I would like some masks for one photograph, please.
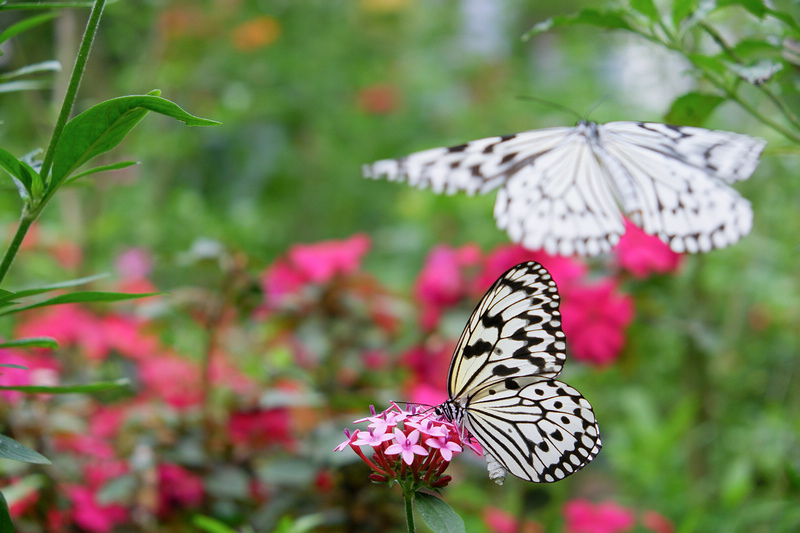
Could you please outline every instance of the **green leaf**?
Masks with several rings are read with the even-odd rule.
[[[660,19],[660,15],[653,1],[654,0],[630,0],[631,8],[650,19],[651,21],[656,22]]]
[[[0,390],[17,391],[32,394],[88,394],[130,386],[130,380],[126,378],[121,378],[116,380],[79,385],[53,386],[0,386]]]
[[[16,292],[6,291],[0,292],[0,304],[7,301],[20,299],[60,289],[68,288],[89,283],[107,277],[107,274],[97,274],[94,275],[56,283],[28,289],[23,289]]]
[[[61,65],[58,61],[52,60],[48,60],[23,67],[13,71],[4,73],[0,76],[0,80],[6,80],[21,76],[43,72],[57,72],[61,70]]]
[[[0,531],[4,533],[14,533],[14,527],[10,515],[7,503],[4,496],[2,492],[0,492]]]
[[[15,440],[7,436],[0,434],[0,458],[10,459],[22,462],[38,464],[52,464],[49,460],[37,452],[21,444]]]
[[[55,350],[59,346],[56,340],[50,337],[29,337],[31,338],[16,339],[4,342],[0,342],[0,348],[9,348],[13,347],[28,348],[47,348]]]
[[[428,527],[435,533],[465,533],[465,526],[463,521],[448,504],[441,499],[428,493],[417,492],[414,496],[417,511],[423,519]]]
[[[695,12],[699,0],[674,0],[672,7],[672,19],[674,27],[676,28],[680,27],[681,22],[690,15]]]
[[[7,82],[0,84],[0,93],[6,93],[24,91],[37,90],[49,88],[53,83],[49,81],[39,80],[17,80],[19,81]]]
[[[738,5],[757,17],[763,19],[767,15],[768,9],[762,0],[717,0],[716,3],[717,9],[719,9],[733,5]]]
[[[533,35],[547,31],[554,28],[577,25],[590,25],[610,29],[623,29],[631,31],[635,31],[633,27],[627,22],[627,13],[621,10],[611,11],[599,11],[595,9],[584,9],[576,14],[556,16],[537,24],[523,36],[523,39],[528,39]]]
[[[720,76],[720,81],[724,79],[724,77],[727,72],[727,67],[724,61],[718,57],[702,55],[703,54],[688,54],[686,57],[706,75],[710,72]]]
[[[679,97],[673,102],[670,109],[665,117],[665,121],[670,124],[681,125],[702,126],[717,106],[726,100],[723,97],[715,95],[695,92],[690,92]]]
[[[52,12],[33,16],[11,25],[0,33],[0,43],[4,42],[13,37],[36,26],[45,23],[54,18],[59,14],[56,12]]]
[[[28,370],[28,367],[22,365],[12,364],[0,364],[0,367],[15,368],[19,369]]]
[[[50,186],[55,187],[85,163],[91,159],[116,147],[139,121],[151,110],[182,121],[191,126],[210,126],[220,124],[217,122],[193,116],[171,101],[151,94],[115,98],[96,105],[78,115],[66,124],[55,151]]]
[[[100,172],[116,170],[126,168],[138,164],[136,161],[124,161],[120,162],[99,166],[77,174],[66,180],[65,184],[73,182],[83,177]]]
[[[32,193],[32,185],[35,178],[34,177],[37,173],[26,163],[18,159],[13,154],[0,147],[0,166],[10,174],[14,180],[15,184],[19,190],[21,196],[25,199],[30,197]]]
[[[193,525],[198,528],[209,533],[237,533],[237,531],[219,520],[203,515],[194,515],[191,520]]]
[[[26,310],[55,305],[75,303],[102,302],[111,302],[128,300],[141,298],[158,295],[163,293],[140,293],[136,294],[96,291],[81,291],[60,295],[31,305],[10,309],[0,312],[0,316],[18,313]]]
[[[8,4],[0,5],[0,11],[4,11],[24,9],[50,9],[69,8],[92,7],[95,2],[88,0],[84,1],[60,2],[17,2],[13,4]]]

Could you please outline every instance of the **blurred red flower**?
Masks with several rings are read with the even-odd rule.
[[[618,356],[625,343],[625,330],[634,317],[634,306],[632,298],[628,295],[616,292],[616,283],[611,279],[605,279],[593,285],[575,285],[562,292],[563,302],[561,309],[563,321],[563,328],[567,338],[569,347],[576,359],[601,365],[613,362]]]
[[[78,486],[67,486],[66,493],[72,503],[74,523],[84,530],[91,533],[107,533],[114,530],[116,525],[123,523],[128,519],[128,511],[122,505],[116,504],[104,505],[97,501],[95,492],[86,487]]]
[[[162,516],[174,510],[197,507],[202,504],[204,495],[204,487],[202,478],[181,466],[169,463],[158,464],[158,479],[159,495],[158,514]]]
[[[395,86],[387,84],[376,84],[361,89],[357,94],[357,104],[360,109],[368,113],[375,114],[385,114],[395,110],[399,103],[399,91]]]
[[[464,270],[469,267],[477,264],[480,259],[480,251],[478,247],[470,244],[457,249],[444,246],[436,246],[428,256],[421,272],[415,284],[414,291],[415,296],[422,306],[421,326],[428,331],[437,325],[443,310],[458,303],[467,293],[468,285]]]
[[[566,532],[571,533],[618,533],[630,530],[635,525],[635,517],[633,512],[613,502],[607,502],[596,504],[580,499],[566,502],[563,511],[566,522]]]
[[[159,357],[142,360],[139,367],[139,377],[146,389],[146,393],[152,394],[176,408],[186,408],[199,405],[202,398],[200,368],[194,363],[175,355],[163,354]]]
[[[17,386],[40,385],[54,386],[58,384],[60,367],[58,361],[49,354],[29,354],[23,355],[12,350],[0,349],[0,364],[12,364],[26,367],[27,369],[8,367],[0,367],[0,385],[7,386]],[[0,391],[0,396],[10,402],[15,403],[23,397],[24,393],[17,391],[4,391]],[[48,395],[35,395],[40,398],[44,398]]]
[[[475,285],[475,294],[482,295],[504,272],[520,263],[528,261],[536,261],[543,265],[551,274],[561,290],[583,277],[587,272],[587,267],[583,262],[575,258],[549,255],[542,251],[530,251],[519,245],[504,245],[496,248],[487,255],[483,269]]]
[[[231,36],[231,40],[235,48],[244,51],[249,51],[265,47],[274,43],[281,36],[281,25],[276,19],[270,16],[264,15],[242,23],[233,28]]]
[[[228,424],[228,434],[232,443],[236,446],[247,450],[264,449],[271,445],[277,445],[289,449],[293,449],[295,442],[291,432],[289,412],[283,408],[259,410],[245,412],[241,411],[231,414]]]
[[[430,405],[437,405],[447,399],[445,394],[446,388],[446,378],[456,341],[451,342],[429,342],[428,345],[417,346],[406,352],[402,357],[402,363],[411,370],[409,397],[416,403]]]
[[[50,307],[39,313],[33,314],[17,327],[15,335],[20,338],[24,337],[47,336],[55,338],[62,345],[76,345],[82,347],[82,353],[91,361],[97,362],[104,360],[109,351],[107,338],[98,318],[88,311],[75,304]]]
[[[483,512],[483,520],[492,533],[540,533],[544,532],[544,528],[538,523],[531,521],[525,521],[520,529],[517,518],[507,512],[495,507],[486,507]]]
[[[672,251],[669,246],[655,236],[649,235],[633,223],[626,219],[625,224],[625,232],[620,241],[613,250],[616,255],[618,264],[638,278],[644,278],[653,273],[667,273],[675,270],[680,266],[683,256]]]

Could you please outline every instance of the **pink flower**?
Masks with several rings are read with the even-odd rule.
[[[415,429],[407,435],[401,430],[396,428],[394,434],[396,442],[388,447],[384,452],[388,455],[394,455],[401,454],[404,462],[409,465],[413,463],[415,455],[426,456],[429,452],[417,443],[420,437],[420,431]]]
[[[67,495],[72,502],[74,523],[84,530],[93,533],[107,533],[114,530],[116,526],[126,521],[128,517],[128,512],[122,505],[116,504],[105,505],[98,502],[93,491],[86,487],[78,486],[71,486],[66,488]]]
[[[283,408],[260,410],[248,412],[236,412],[231,415],[228,424],[228,434],[231,441],[235,446],[249,450],[263,449],[269,446],[277,445],[287,449],[293,449],[295,441],[291,431],[289,412]]]
[[[11,386],[45,385],[50,386],[57,385],[59,380],[59,364],[50,354],[43,354],[24,355],[8,349],[0,349],[0,364],[12,364],[26,367],[26,369],[11,367],[0,367],[0,385]],[[17,391],[0,391],[0,397],[4,398],[10,402],[15,403],[25,397],[25,393]],[[45,398],[49,395],[37,394],[36,398]]]
[[[203,480],[197,475],[179,465],[168,463],[158,464],[158,479],[159,495],[158,514],[162,516],[172,511],[184,508],[192,508],[200,506],[203,502],[204,492]]]
[[[449,440],[449,435],[442,437],[435,436],[426,440],[425,439],[425,444],[431,448],[436,449],[440,452],[445,461],[451,461],[454,452],[459,453],[462,451],[462,447],[457,443]]]
[[[402,356],[402,361],[413,373],[411,381],[412,385],[415,389],[424,384],[439,390],[444,386],[455,344],[454,342],[427,343],[427,345],[414,347]],[[427,403],[431,405],[436,405],[442,401],[431,403],[419,401],[420,404]]]
[[[415,284],[414,295],[424,308],[421,322],[424,329],[429,330],[436,326],[443,310],[458,303],[467,293],[468,285],[464,272],[465,268],[476,264],[480,258],[480,251],[476,245],[466,245],[459,249],[455,249],[444,246],[436,246],[428,256],[425,264]]]
[[[475,294],[483,294],[504,272],[520,263],[528,261],[536,261],[543,265],[551,274],[561,290],[563,290],[584,276],[587,271],[586,265],[578,259],[560,256],[552,256],[542,251],[530,251],[518,245],[505,245],[497,248],[488,254],[483,270],[475,283]]]
[[[644,278],[653,273],[667,273],[675,270],[680,266],[683,256],[672,251],[669,246],[655,236],[649,235],[633,223],[626,219],[625,223],[626,227],[625,232],[620,241],[614,249],[619,265],[633,274],[636,278]]]
[[[140,362],[139,369],[139,376],[147,391],[176,408],[186,408],[199,405],[202,398],[200,369],[195,363],[177,356],[163,353],[159,358],[149,358]]]
[[[594,504],[586,500],[578,499],[567,502],[563,510],[566,522],[566,532],[571,533],[619,533],[630,530],[635,525],[635,517],[633,512],[620,506],[613,502]]]
[[[98,318],[78,305],[70,304],[50,307],[40,313],[35,314],[17,327],[16,337],[50,336],[54,338],[62,345],[75,345],[80,346],[85,356],[91,361],[99,361],[104,360],[108,353],[109,349],[106,336]]]
[[[279,259],[262,274],[262,285],[266,299],[270,307],[276,307],[285,303],[287,299],[299,293],[306,285],[327,283],[338,275],[352,274],[360,268],[362,256],[367,252],[370,246],[369,238],[363,234],[358,234],[348,239],[324,241],[319,243],[294,245],[289,251],[287,257]]]
[[[116,268],[122,278],[127,281],[132,281],[146,279],[149,275],[152,269],[152,257],[148,250],[141,248],[129,248],[116,257],[115,263]]]
[[[492,533],[515,533],[519,532],[526,533],[543,533],[544,529],[541,525],[535,522],[529,521],[524,522],[521,529],[518,526],[518,520],[510,514],[498,508],[492,507],[488,507],[484,509],[483,516],[484,521]]]
[[[590,286],[574,286],[565,292],[561,308],[564,331],[568,340],[568,346],[577,359],[601,365],[608,364],[616,359],[625,343],[625,329],[632,320],[634,315],[633,299],[628,295],[617,293],[615,282],[609,278]]]

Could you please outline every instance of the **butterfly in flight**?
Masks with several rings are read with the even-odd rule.
[[[599,453],[601,446],[598,426],[591,405],[577,390],[553,378],[560,374],[566,357],[566,347],[559,309],[560,299],[555,282],[545,268],[536,262],[526,262],[513,267],[495,282],[472,313],[457,345],[448,374],[448,400],[435,409],[435,413],[454,423],[480,443],[488,462],[489,477],[499,484],[503,483],[507,472],[525,480],[537,482],[554,482],[580,470]]]
[[[404,182],[439,193],[485,193],[499,187],[493,214],[500,229],[505,229],[512,240],[531,250],[543,249],[550,254],[590,256],[609,251],[619,240],[625,229],[623,213],[646,232],[666,242],[676,252],[704,252],[733,244],[751,231],[753,215],[750,204],[729,185],[753,174],[766,141],[736,133],[654,123],[628,122],[594,123],[583,120],[574,127],[556,127],[476,140],[457,146],[420,151],[398,159],[381,160],[362,167],[364,177]]]

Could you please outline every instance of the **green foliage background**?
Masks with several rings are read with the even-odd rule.
[[[155,1],[123,0],[107,7],[76,111],[117,94],[145,94],[155,87],[197,115],[221,121],[224,126],[191,131],[164,117],[150,117],[108,161],[139,159],[140,166],[99,176],[60,199],[39,224],[49,236],[77,241],[87,254],[78,276],[105,270],[117,253],[131,246],[147,247],[157,254],[155,281],[165,290],[207,281],[202,270],[187,272],[180,259],[198,238],[211,238],[248,257],[255,272],[294,245],[368,232],[374,242],[366,268],[393,287],[408,287],[433,245],[475,242],[486,248],[507,241],[492,220],[493,197],[442,197],[400,185],[362,180],[359,168],[362,163],[487,136],[573,123],[576,116],[518,96],[533,96],[567,106],[595,121],[664,119],[675,97],[692,89],[715,92],[708,83],[693,78],[687,61],[629,33],[587,26],[557,28],[523,41],[520,37],[540,21],[597,4],[575,0],[553,4],[515,0],[501,2],[508,14],[496,28],[497,48],[485,45],[466,27],[465,2],[396,0]],[[606,445],[596,467],[553,487],[525,487],[512,481],[504,489],[455,484],[446,491],[448,501],[468,514],[480,508],[487,490],[496,502],[525,493],[532,502],[544,494],[559,501],[577,493],[592,494],[592,470],[614,471],[615,500],[642,509],[655,508],[673,520],[679,531],[793,531],[800,526],[800,271],[798,264],[800,233],[800,163],[797,146],[727,100],[713,111],[703,125],[764,137],[770,142],[756,175],[736,188],[754,204],[754,231],[735,247],[688,259],[679,275],[629,282],[638,309],[622,359],[605,371],[578,370],[570,381],[594,403]],[[0,144],[18,155],[46,137],[55,105],[47,91],[1,94]],[[77,40],[69,32],[82,27],[83,12],[68,11],[56,27],[43,26],[22,36],[5,60],[22,64],[48,59]],[[786,27],[734,5],[709,17],[732,39],[785,37]],[[277,22],[274,42],[245,51],[234,44],[242,24],[264,15]],[[51,262],[33,257],[12,272],[14,285],[59,278]],[[770,84],[797,114],[799,65],[789,63]],[[8,236],[15,221],[18,198],[8,182],[0,199],[0,221]],[[391,96],[385,113],[364,104],[365,92],[378,87]],[[744,94],[763,114],[781,120],[767,98],[755,88]],[[773,2],[777,9],[799,19],[796,2]],[[697,36],[698,49],[714,45]]]

